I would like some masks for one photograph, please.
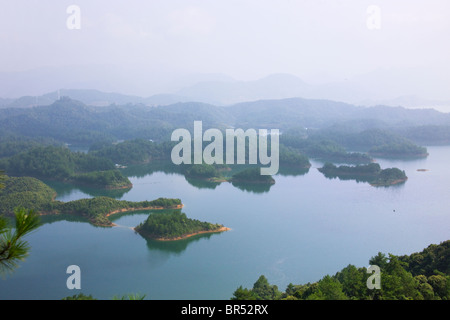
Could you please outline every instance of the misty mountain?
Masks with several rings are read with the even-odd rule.
[[[273,74],[261,79],[253,81],[217,81],[201,82],[189,87],[183,89],[177,92],[177,94],[191,98],[192,101],[200,101],[213,104],[222,105],[231,105],[240,102],[273,99],[280,99],[296,97],[309,97],[312,87],[300,79],[292,75],[286,74]]]
[[[67,96],[90,105],[103,106],[111,104],[125,104],[166,105],[181,102],[201,102],[215,105],[226,106],[249,101],[298,98],[339,101],[355,105],[371,106],[376,105],[403,106],[412,108],[440,106],[450,106],[450,96],[448,92],[449,74],[443,70],[435,70],[427,68],[381,69],[327,83],[312,84],[294,75],[285,73],[272,74],[257,80],[247,81],[238,81],[225,74],[186,74],[143,69],[138,66],[132,67],[121,67],[106,65],[94,65],[92,66],[74,66],[41,68],[20,72],[0,72],[0,107],[25,107],[50,104],[56,100],[60,88],[60,96]]]
[[[68,89],[63,89],[38,96],[24,96],[17,99],[0,99],[0,108],[30,108],[36,106],[43,106],[52,104],[61,97],[67,97],[84,103],[85,104],[93,106],[108,106],[114,104],[122,105],[129,104],[142,104],[148,106],[167,105],[182,102],[186,102],[190,101],[188,98],[171,94],[161,94],[155,95],[145,98],[137,96],[120,94],[121,93],[109,93],[96,90]]]
[[[2,98],[0,96],[0,107],[7,105],[9,105],[12,101],[13,103],[14,99]]]
[[[237,120],[236,126],[251,127],[265,126],[269,128],[282,128],[298,126],[320,128],[338,123],[356,120],[359,122],[372,123],[371,127],[394,126],[400,127],[422,125],[450,125],[450,114],[445,114],[432,109],[408,109],[401,107],[395,107],[381,106],[367,107],[357,106],[350,104],[328,100],[305,99],[299,98],[290,98],[292,99],[268,100],[241,103],[228,107]]]
[[[351,118],[363,108],[352,105],[328,100],[317,100],[298,98],[288,98],[290,99],[268,100],[264,100],[240,103],[227,107],[237,120],[235,127],[253,128],[257,127],[268,128],[274,128],[305,127],[320,127]]]
[[[148,103],[163,104],[170,102],[186,101],[180,96],[176,101],[166,95],[172,95],[183,88],[192,86],[199,82],[218,81],[224,82],[235,81],[230,77],[223,74],[208,73],[188,74],[183,74],[165,69],[151,68],[146,68],[140,65],[135,65],[120,66],[104,64],[96,64],[94,65],[76,65],[44,67],[18,72],[0,72],[0,98],[16,99],[23,96],[40,97],[50,93],[56,94],[56,90],[64,88],[110,92],[124,93],[130,98],[135,97],[126,102],[133,103],[136,97],[152,97]],[[79,95],[72,98],[83,100]],[[4,104],[0,100],[0,106]],[[96,98],[100,101],[104,100]]]
[[[413,107],[450,106],[450,98],[446,89],[450,81],[444,75],[441,83],[437,86],[430,86],[429,83],[435,82],[432,73],[428,70],[418,69],[416,74],[411,70],[379,70],[348,79],[320,84],[310,84],[293,75],[287,74],[274,74],[255,81],[217,81],[201,82],[178,91],[177,94],[187,97],[194,101],[199,101],[219,105],[230,105],[242,102],[261,100],[294,98],[299,97],[309,99],[322,99],[338,101],[364,106],[383,105]],[[441,99],[431,99],[422,97],[441,97]]]
[[[90,143],[102,140],[111,141],[138,138],[157,140],[169,140],[172,132],[178,128],[192,129],[195,120],[203,121],[203,128],[231,128],[278,129],[282,132],[297,128],[307,128],[313,130],[319,130],[330,128],[339,132],[356,132],[374,128],[402,130],[410,135],[414,132],[407,128],[429,126],[429,130],[436,131],[433,127],[446,127],[437,129],[447,132],[450,127],[450,114],[443,113],[430,109],[407,109],[400,107],[389,107],[385,106],[365,107],[327,100],[318,100],[297,98],[248,102],[225,107],[196,102],[178,103],[165,106],[150,107],[142,104],[111,105],[103,107],[93,107],[72,99],[65,97],[49,105],[29,108],[12,108],[0,109],[0,127],[3,134],[10,134],[18,136],[51,138],[61,142],[78,143]],[[416,137],[421,139],[422,135]]]
[[[410,95],[406,96],[403,96],[391,99],[365,100],[361,101],[361,104],[368,106],[373,105],[397,106],[401,106],[409,108],[421,108],[425,107],[434,108],[438,110],[441,108],[443,112],[449,112],[450,109],[445,107],[450,107],[450,101],[439,100],[427,99],[422,98],[416,95]]]

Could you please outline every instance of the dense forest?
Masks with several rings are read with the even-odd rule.
[[[427,148],[418,145],[413,142],[390,131],[379,129],[370,129],[356,132],[348,132],[346,127],[339,126],[318,130],[311,130],[306,139],[304,133],[297,130],[289,130],[281,139],[282,143],[300,150],[311,157],[334,162],[354,164],[362,164],[371,162],[375,156],[408,158],[423,157],[428,156]],[[350,152],[346,150],[363,150],[359,152]]]
[[[378,175],[381,171],[381,166],[377,163],[372,163],[365,165],[349,166],[345,165],[337,166],[331,163],[325,163],[323,167],[318,169],[321,172],[329,176],[342,176],[346,175],[351,176],[367,176],[374,177]]]
[[[422,125],[420,126],[415,126],[397,129],[398,133],[399,134],[410,140],[423,145],[450,145],[450,125]]]
[[[280,291],[276,285],[271,285],[265,276],[261,275],[251,289],[238,287],[231,298],[233,300],[450,300],[450,240],[437,245],[432,244],[420,252],[402,256],[386,255],[380,252],[369,260],[369,264],[378,266],[380,270],[380,288],[369,289],[367,284],[372,272],[368,272],[366,267],[357,267],[353,265],[349,265],[333,275],[326,275],[317,282],[297,285],[290,283],[284,292]]]
[[[117,164],[129,165],[132,164],[143,164],[158,160],[170,160],[171,151],[175,143],[169,142],[157,143],[152,141],[141,139],[134,139],[132,140],[124,141],[120,143],[103,143],[105,144],[98,143],[90,147],[89,155],[108,159]]]
[[[287,136],[300,128],[304,131],[299,136],[314,144],[320,141],[334,141],[337,145],[333,147],[325,145],[325,150],[304,146],[310,153],[322,157],[324,152],[342,156],[345,149],[355,150],[360,149],[365,150],[389,143],[425,143],[429,145],[450,143],[450,117],[446,114],[431,110],[413,110],[383,107],[362,108],[342,103],[324,100],[288,99],[244,103],[228,107],[220,107],[199,103],[180,103],[158,107],[152,107],[136,104],[113,105],[101,108],[87,106],[80,102],[67,98],[63,98],[50,105],[24,109],[18,108],[0,109],[0,136],[9,136],[48,139],[61,143],[84,144],[90,145],[101,142],[111,143],[120,140],[144,139],[159,142],[170,141],[171,133],[178,128],[186,128],[192,132],[193,122],[197,120],[203,122],[204,129],[215,128],[223,131],[227,128],[253,128],[278,129]],[[350,160],[357,161],[360,155],[348,155]],[[282,137],[286,146],[292,146],[290,142]],[[340,150],[336,146],[344,148]]]
[[[330,140],[347,149],[368,151],[371,148],[383,145],[390,144],[403,145],[401,144],[412,145],[417,143],[399,134],[395,131],[378,122],[370,122],[361,120],[341,123],[337,123],[329,127],[316,130],[310,130],[310,137],[314,140]]]
[[[73,182],[80,184],[84,184],[95,187],[110,189],[125,189],[133,187],[130,180],[126,177],[118,170],[109,170],[107,171],[97,171],[85,173],[78,174],[72,177]]]
[[[182,165],[182,172],[188,177],[200,179],[205,179],[220,178],[220,173],[216,166],[203,163],[203,164]]]
[[[414,144],[410,143],[394,144],[396,143],[391,143],[373,147],[369,150],[369,154],[373,156],[384,157],[425,157],[428,155],[427,148],[418,146]]]
[[[311,164],[309,160],[308,156],[297,149],[280,144],[279,149],[279,161],[280,167],[294,167],[306,169],[311,167]]]
[[[260,170],[260,168],[249,168],[237,173],[232,176],[231,181],[234,183],[243,183],[250,184],[254,183],[261,184],[273,184],[276,182],[275,181],[271,175],[261,175]]]
[[[343,147],[335,141],[330,139],[320,139],[316,137],[305,138],[300,134],[295,131],[290,131],[281,137],[280,141],[282,145],[285,145],[312,158],[327,160],[334,162],[355,164],[368,163],[372,161],[371,157],[365,153],[359,152],[349,152]]]
[[[87,184],[98,187],[110,189],[131,187],[131,182],[121,173],[115,169],[113,162],[108,159],[80,152],[72,152],[68,148],[55,146],[37,146],[28,150],[0,160],[0,168],[3,168],[9,176],[29,176],[43,179],[47,179]]]
[[[44,183],[37,179],[29,177],[6,177],[4,183],[4,189],[0,188],[0,213],[9,215],[13,214],[15,209],[19,207],[24,208],[32,208],[37,211],[45,211],[50,209],[54,198],[57,195],[55,191]]]
[[[176,143],[167,141],[159,143],[141,139],[135,139],[112,144],[110,143],[97,143],[90,147],[89,155],[108,159],[117,164],[127,165],[134,164],[142,164],[149,163],[160,160],[163,161],[170,161],[172,149]],[[281,166],[305,168],[309,168],[311,165],[308,157],[297,149],[281,144],[279,148],[279,160]],[[249,148],[245,148],[245,162],[249,164],[248,154]],[[226,156],[226,145],[223,152],[224,156],[223,163],[226,163],[225,154]],[[236,160],[237,153],[235,145],[234,155]],[[203,142],[203,148],[209,143]],[[193,157],[190,162],[193,163]],[[270,144],[269,151],[270,153]]]
[[[199,221],[199,220],[187,218],[186,214],[176,210],[168,212],[154,213],[150,214],[146,221],[135,228],[136,232],[147,238],[158,240],[174,240],[181,239],[194,234],[212,232],[219,232],[225,227],[222,225]]]
[[[52,139],[41,138],[37,137],[32,138],[24,137],[9,135],[0,136],[0,159],[4,158],[8,158],[20,153],[27,151],[31,149],[39,147],[52,145],[53,146],[62,146],[63,144]]]

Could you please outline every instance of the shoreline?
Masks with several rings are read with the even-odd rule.
[[[379,187],[380,186],[390,186],[402,183],[407,181],[409,179],[407,178],[403,179],[399,179],[391,181],[393,182],[385,183],[370,183],[371,186]]]
[[[108,217],[118,213],[130,212],[139,211],[161,210],[169,209],[181,209],[184,207],[184,203],[179,205],[168,207],[146,207],[128,208],[116,209],[118,210],[111,211],[105,214],[105,217]],[[37,213],[41,216],[49,215],[68,214],[77,214],[74,212],[69,212],[49,211],[41,211]]]
[[[125,208],[114,210],[104,214],[104,217],[107,218],[115,214],[122,213],[138,211],[162,210],[169,209],[167,210],[174,209],[182,209],[184,206],[184,204],[168,207],[145,207],[129,208]],[[49,211],[41,211],[36,213],[40,216],[46,216],[55,215],[55,216],[63,214],[73,215],[82,217],[86,218],[89,222],[95,226],[102,227],[117,227],[118,225],[110,221],[110,223],[108,224],[96,223],[95,220],[90,219],[82,214],[75,212],[71,212]]]
[[[119,209],[109,212],[105,215],[105,217],[109,217],[115,214],[120,213],[128,212],[141,211],[158,210],[162,210],[169,209],[167,210],[174,209],[181,209],[184,207],[184,204],[168,207],[147,207],[127,208]]]
[[[76,178],[57,179],[48,177],[30,176],[31,177],[39,180],[45,183],[45,181],[55,182],[60,183],[66,183],[85,187],[101,189],[106,190],[118,190],[129,189],[133,188],[133,184],[130,182],[129,184],[118,186],[100,185],[87,183],[78,181]]]
[[[369,155],[370,155],[376,158],[376,157],[386,159],[396,159],[401,158],[399,159],[405,158],[409,159],[424,158],[429,156],[429,153],[413,154],[396,154],[378,153],[369,153]]]
[[[106,190],[118,190],[131,189],[133,188],[133,184],[131,183],[124,185],[119,186],[103,185],[92,184],[81,182],[75,179],[68,179],[60,182],[67,183],[82,186],[90,188],[94,188]]]
[[[145,238],[157,241],[167,242],[172,241],[177,241],[187,239],[194,236],[203,234],[218,233],[229,231],[232,229],[224,226],[220,228],[215,230],[203,231],[199,231],[194,233],[188,234],[174,238],[155,238],[145,234],[145,232],[140,232],[135,229],[137,228],[131,228],[131,229]]]
[[[233,179],[229,181],[229,182],[237,184],[251,184],[256,185],[254,184],[261,185],[272,185],[276,183],[275,179],[271,178],[273,179],[270,181],[269,181],[249,180]]]

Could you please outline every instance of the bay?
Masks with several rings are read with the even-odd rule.
[[[284,173],[275,176],[276,183],[269,188],[236,187],[230,183],[212,184],[190,181],[180,174],[142,168],[128,170],[133,189],[109,195],[98,190],[55,183],[48,183],[58,191],[58,200],[67,201],[103,194],[132,201],[152,200],[161,197],[180,198],[185,205],[183,211],[188,217],[228,226],[231,231],[172,242],[147,241],[131,229],[145,220],[149,212],[126,214],[113,218],[118,228],[99,228],[82,221],[62,220],[48,221],[27,238],[31,248],[30,256],[11,274],[0,280],[0,299],[58,299],[80,293],[90,294],[99,299],[109,299],[131,293],[139,293],[150,299],[166,300],[189,299],[229,299],[238,286],[251,287],[262,273],[283,292],[289,283],[298,284],[317,281],[327,274],[334,274],[349,264],[366,267],[370,258],[380,252],[401,255],[420,251],[429,245],[450,239],[450,169],[450,146],[428,147],[429,157],[424,159],[408,160],[377,159],[382,168],[397,167],[405,171],[409,179],[402,185],[386,187],[375,187],[363,182],[325,178],[317,169],[323,164],[315,160],[307,173],[294,175]],[[70,264],[81,267],[81,290],[70,290],[66,288],[67,268]]]

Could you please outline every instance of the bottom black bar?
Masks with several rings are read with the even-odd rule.
[[[170,301],[166,300],[118,301],[111,300],[105,301],[99,300],[95,301],[0,301],[0,307],[2,302],[10,308],[17,302],[22,308],[29,303],[37,303],[41,307],[48,303],[66,304],[64,310],[69,311],[70,316],[84,316],[94,311],[100,311],[103,318],[110,314],[116,317],[122,313],[147,318],[192,319],[231,319],[237,317],[243,318],[288,319],[297,318],[334,316],[342,314],[346,316],[362,318],[372,315],[382,316],[387,314],[392,315],[397,312],[404,317],[409,314],[415,315],[424,310],[433,310],[433,315],[440,311],[447,311],[450,305],[450,301],[337,301],[304,301],[286,300],[268,301],[264,300],[256,301],[195,300],[191,301],[180,300]]]

